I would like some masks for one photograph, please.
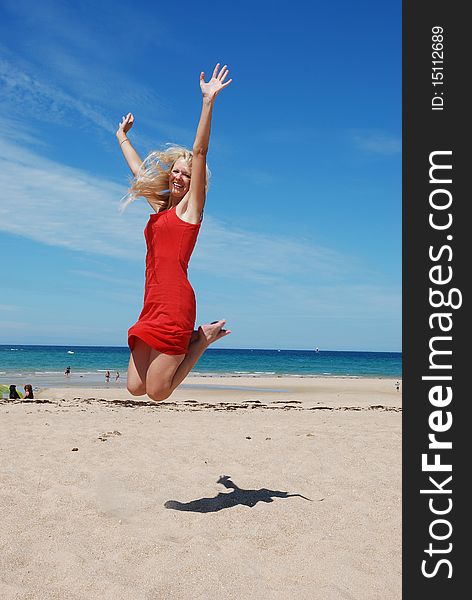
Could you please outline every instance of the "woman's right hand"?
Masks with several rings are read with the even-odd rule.
[[[134,123],[134,117],[132,113],[129,113],[125,116],[123,116],[117,130],[116,135],[119,139],[121,137],[125,137],[128,132],[132,127]]]

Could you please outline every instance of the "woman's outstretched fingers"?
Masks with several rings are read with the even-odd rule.
[[[222,83],[223,82],[227,75],[229,71],[227,67],[227,65],[224,65],[220,71],[218,77]]]

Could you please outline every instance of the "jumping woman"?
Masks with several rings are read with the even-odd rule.
[[[195,332],[196,306],[195,295],[187,277],[188,264],[196,242],[202,220],[209,175],[206,159],[209,143],[213,105],[219,92],[231,83],[232,79],[226,80],[229,70],[217,64],[210,80],[205,83],[204,72],[200,73],[200,83],[203,99],[201,114],[192,151],[179,146],[172,146],[163,151],[152,152],[143,163],[126,135],[134,124],[134,116],[130,113],[123,117],[116,134],[124,156],[134,176],[130,194],[131,199],[141,196],[146,198],[153,210],[144,232],[147,246],[144,306],[137,322],[128,331],[128,342],[131,352],[126,385],[130,393],[137,396],[146,394],[154,401],[166,400],[185,378],[209,345],[229,334],[229,330],[224,329],[225,319],[201,326]]]

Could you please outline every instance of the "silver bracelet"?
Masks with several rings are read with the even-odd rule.
[[[124,142],[129,141],[131,141],[127,138],[126,139],[121,142],[120,143],[120,147]]]

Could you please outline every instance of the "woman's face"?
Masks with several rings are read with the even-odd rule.
[[[180,158],[174,163],[169,176],[169,188],[171,197],[179,201],[183,198],[190,188],[191,170],[187,162],[184,158]]]

